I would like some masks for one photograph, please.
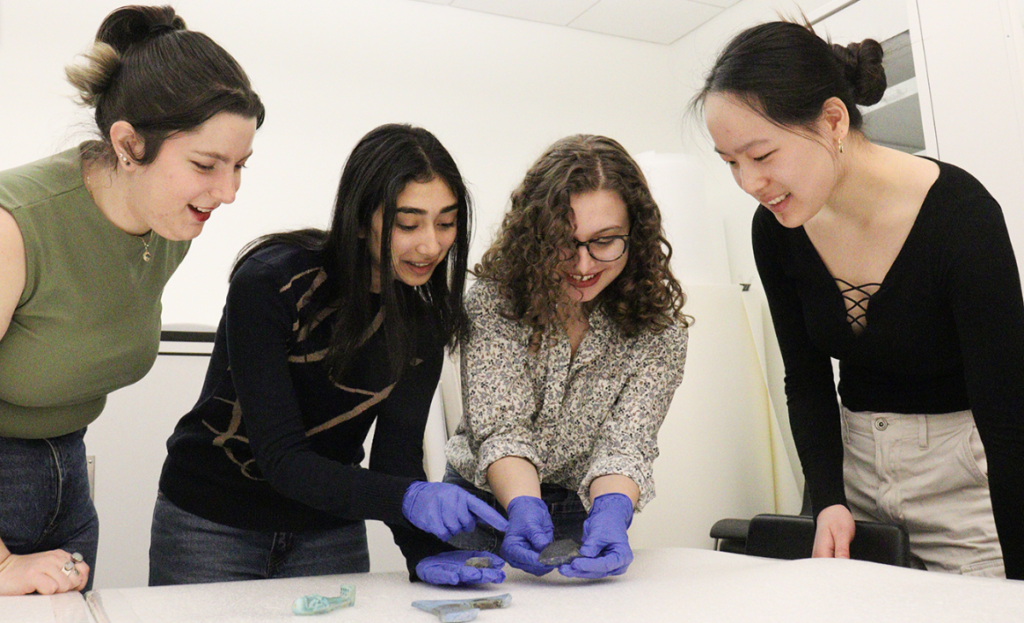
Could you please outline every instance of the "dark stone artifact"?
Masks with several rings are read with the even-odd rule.
[[[553,566],[557,566],[568,563],[580,556],[578,545],[573,539],[560,539],[549,544],[539,555],[539,562],[544,565]]]

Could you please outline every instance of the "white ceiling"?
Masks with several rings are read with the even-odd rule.
[[[556,25],[661,44],[670,44],[740,0],[419,0],[419,1]]]

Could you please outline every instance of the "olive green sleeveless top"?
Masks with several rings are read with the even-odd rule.
[[[80,430],[99,416],[109,392],[140,380],[154,363],[159,346],[161,295],[166,283],[187,252],[190,243],[168,241],[152,233],[148,241],[152,259],[144,262],[145,240],[120,230],[103,215],[83,183],[79,147],[0,174],[0,206],[12,214],[24,238],[27,282],[6,334],[0,340],[0,437],[49,438]]]

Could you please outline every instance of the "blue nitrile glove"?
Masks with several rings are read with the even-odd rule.
[[[503,569],[505,561],[492,553],[480,551],[450,551],[425,558],[416,565],[416,574],[422,580],[430,584],[467,585],[489,583],[502,583],[506,577]],[[491,568],[479,568],[465,565],[465,561],[475,557],[483,557],[491,560]]]
[[[538,576],[545,575],[555,568],[551,566],[543,565],[539,562],[539,553],[553,541],[553,524],[546,504],[541,498],[523,495],[515,498],[508,503],[507,510],[509,521],[505,536],[500,549],[501,556],[512,566]]]
[[[477,518],[500,531],[505,531],[509,522],[496,510],[475,496],[455,484],[416,481],[408,487],[403,497],[402,510],[405,517],[416,527],[432,534],[445,542],[457,533],[474,530]]]
[[[619,493],[608,493],[595,498],[587,520],[584,523],[583,542],[580,548],[581,557],[559,567],[559,571],[563,576],[582,578],[595,579],[624,573],[634,558],[628,542],[627,530],[631,523],[634,510],[632,500],[626,495]]]

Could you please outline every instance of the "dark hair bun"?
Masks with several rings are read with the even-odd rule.
[[[111,45],[119,54],[123,54],[132,46],[176,30],[184,30],[186,26],[184,21],[171,6],[156,7],[150,6],[126,6],[114,11],[104,20],[97,33],[96,40]]]
[[[843,46],[836,44],[831,45],[833,52],[843,66],[846,79],[850,85],[854,100],[859,105],[872,105],[880,101],[887,87],[885,72],[882,63],[884,52],[881,45],[873,39],[867,39],[863,41]]]

